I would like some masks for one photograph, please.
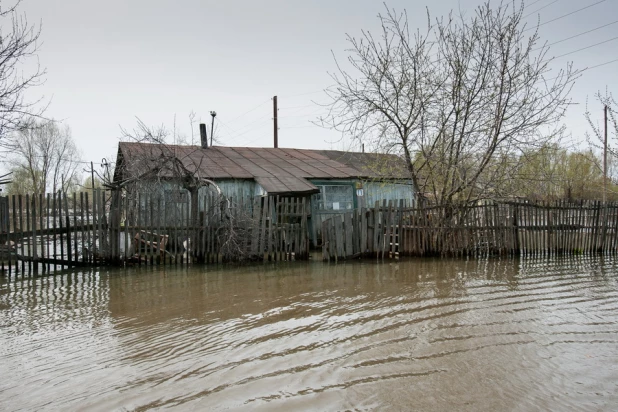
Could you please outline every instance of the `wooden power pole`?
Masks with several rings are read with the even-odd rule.
[[[273,96],[273,111],[274,131],[274,148],[278,148],[278,127],[277,110],[278,112],[277,105],[277,96]]]

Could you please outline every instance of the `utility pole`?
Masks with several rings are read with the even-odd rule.
[[[210,145],[212,148],[213,143],[214,125],[214,121],[217,114],[215,111],[210,111],[210,115],[212,116],[211,131]]]
[[[606,203],[607,187],[607,147],[608,127],[607,125],[608,121],[607,117],[608,107],[606,104],[604,107],[604,141],[603,164],[603,172],[604,176],[603,187],[603,202]]]
[[[277,110],[278,112],[277,105],[277,96],[273,96],[273,110],[274,130],[274,148],[278,148],[278,127]]]

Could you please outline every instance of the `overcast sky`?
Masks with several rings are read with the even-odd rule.
[[[23,0],[21,10],[32,23],[42,22],[39,62],[47,69],[46,83],[32,92],[52,100],[47,114],[68,124],[85,160],[98,162],[115,154],[121,127],[132,128],[137,116],[147,124],[166,125],[172,132],[175,115],[177,132],[190,138],[189,113],[195,111],[196,119],[210,124],[210,110],[217,111],[218,137],[224,146],[272,146],[272,96],[279,95],[279,141],[281,147],[316,148],[342,148],[338,133],[319,128],[310,123],[322,110],[314,101],[323,101],[323,89],[332,84],[328,74],[335,69],[332,53],[345,59],[346,33],[358,35],[361,29],[377,30],[377,14],[384,10],[383,2],[364,0],[264,0],[260,1],[136,0],[85,1],[81,0]],[[618,0],[529,0],[526,12],[529,23],[534,25],[539,15],[541,23],[575,12],[571,15],[543,25],[540,30],[543,39],[551,43],[606,25],[602,28],[552,46],[550,54],[557,56],[602,42],[606,43],[559,58],[553,64],[563,66],[571,60],[579,70],[618,60]],[[566,123],[577,140],[586,130],[583,116],[586,98],[607,87],[618,95],[618,61],[585,71],[573,91],[573,100],[580,105],[571,107]],[[452,0],[412,1],[394,0],[386,3],[399,11],[406,8],[413,27],[424,27],[426,4],[434,16],[446,14],[450,9],[473,10],[481,0]],[[602,107],[591,106],[602,118]],[[594,5],[582,11],[574,12],[589,5]]]

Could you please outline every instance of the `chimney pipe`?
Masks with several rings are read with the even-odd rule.
[[[199,125],[201,141],[201,147],[205,149],[208,148],[208,143],[206,130],[206,126],[204,123],[200,123]]]

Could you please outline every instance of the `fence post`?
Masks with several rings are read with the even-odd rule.
[[[514,241],[514,254],[520,255],[520,247],[519,234],[518,221],[519,217],[518,214],[518,210],[519,208],[517,204],[514,205],[513,217],[513,221]]]
[[[117,190],[111,190],[111,199],[110,216],[108,224],[108,231],[110,238],[110,256],[111,260],[114,264],[118,264],[119,260],[119,248],[120,242],[119,238],[120,212],[120,192]]]

